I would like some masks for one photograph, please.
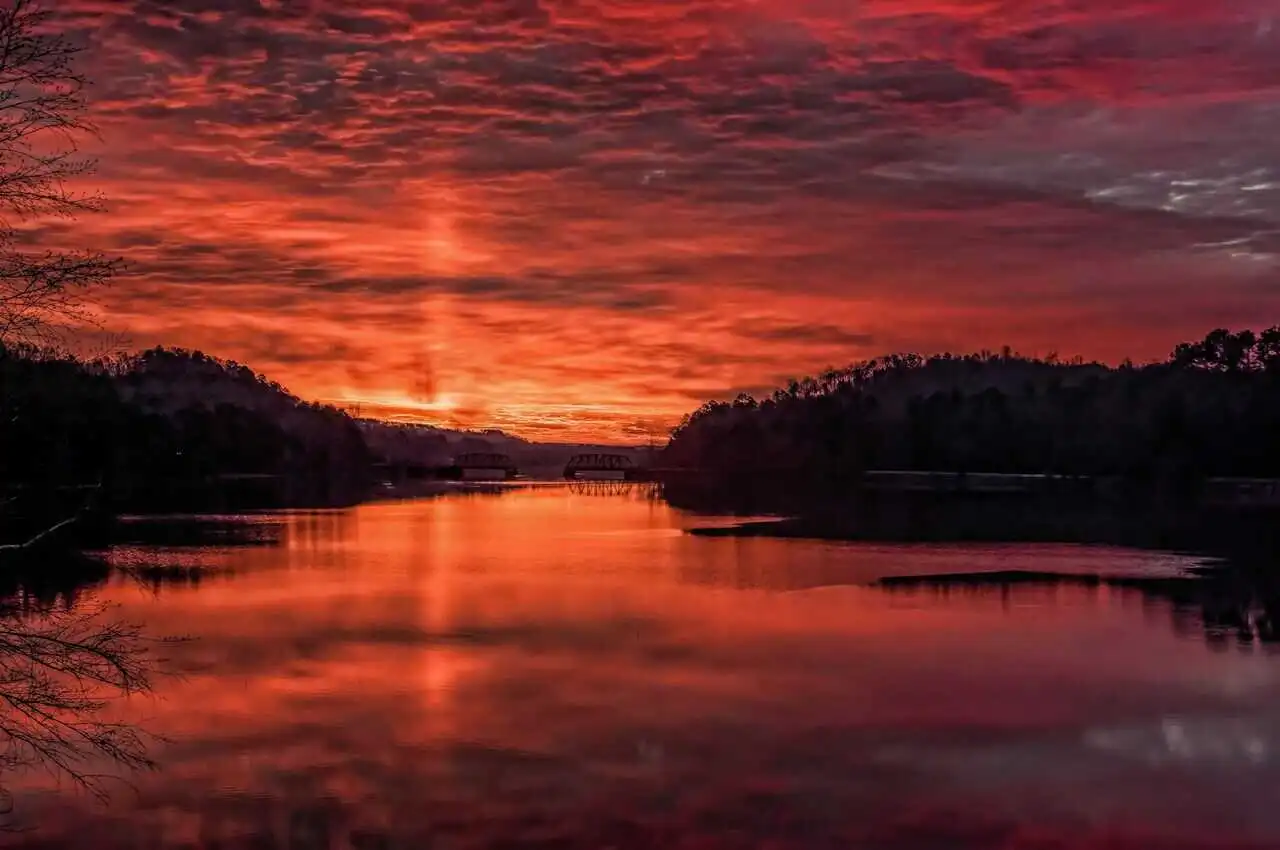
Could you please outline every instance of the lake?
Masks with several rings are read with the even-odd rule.
[[[153,695],[120,706],[121,717],[163,737],[153,751],[162,766],[115,789],[109,804],[38,775],[5,776],[22,832],[0,837],[8,845],[85,847],[724,848],[1109,848],[1256,848],[1280,846],[1280,666],[1260,608],[1225,618],[1209,603],[1176,590],[1202,560],[1164,552],[1068,545],[882,545],[689,535],[686,530],[731,521],[676,511],[648,487],[613,483],[466,489],[439,498],[373,503],[350,510],[279,514],[218,523],[197,547],[165,529],[208,520],[147,520],[110,557],[124,572],[79,593],[76,604],[110,601],[114,615],[156,635],[190,638],[162,648],[169,661]],[[916,582],[902,577],[997,572],[1010,579]]]

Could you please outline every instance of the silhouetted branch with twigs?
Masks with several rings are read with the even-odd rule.
[[[0,773],[42,768],[73,781],[100,798],[105,798],[107,775],[95,771],[94,765],[106,761],[130,771],[154,767],[148,752],[148,737],[136,727],[107,719],[106,708],[115,699],[151,692],[155,658],[152,652],[154,644],[135,626],[113,621],[104,606],[47,611],[35,617],[23,617],[9,611],[0,617]]]
[[[102,198],[76,192],[70,185],[75,178],[91,173],[95,163],[79,155],[77,140],[96,131],[86,116],[85,79],[75,66],[83,47],[52,30],[52,5],[35,0],[0,0],[0,347],[56,344],[64,329],[92,318],[85,299],[88,290],[107,283],[118,268],[117,262],[95,252],[35,243],[34,232],[21,222],[52,217],[71,218],[102,209]],[[47,611],[31,619],[0,609],[0,772],[41,765],[101,793],[99,779],[88,766],[100,757],[133,768],[150,766],[141,732],[104,719],[104,708],[112,697],[150,690],[148,646],[136,628],[113,622],[100,610]],[[27,554],[74,522],[76,517],[58,519],[28,540],[0,548],[0,552]]]
[[[75,178],[91,173],[96,165],[78,154],[77,139],[96,130],[85,115],[85,79],[74,66],[82,47],[48,29],[51,11],[35,0],[8,0],[0,10],[0,344],[21,342],[52,343],[59,339],[63,328],[90,320],[91,314],[84,299],[87,290],[106,284],[119,269],[119,262],[94,252],[54,248],[34,249],[29,235],[4,214],[20,219],[50,216],[68,218],[102,209],[102,197],[74,192],[68,184]]]

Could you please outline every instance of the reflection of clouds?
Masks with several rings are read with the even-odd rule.
[[[929,848],[974,845],[1034,827],[1053,839],[1059,814],[1076,829],[1108,801],[1156,831],[1134,847],[1158,847],[1166,835],[1198,842],[1210,817],[1247,827],[1273,763],[1171,781],[1131,757],[1085,750],[1083,729],[1142,729],[1180,705],[1205,704],[1208,717],[1270,701],[1277,682],[1258,673],[1258,658],[1207,653],[1200,641],[1181,641],[1131,597],[1072,587],[1018,597],[1006,608],[988,593],[894,597],[874,588],[841,586],[880,575],[1021,559],[1094,568],[1107,559],[1134,572],[1177,567],[1168,557],[1063,547],[869,547],[761,539],[740,542],[667,533],[690,520],[664,505],[626,497],[581,497],[568,487],[532,487],[497,496],[368,505],[342,515],[289,515],[280,547],[239,550],[227,579],[152,597],[119,586],[103,590],[158,633],[195,633],[171,653],[181,673],[145,711],[168,738],[161,774],[143,779],[140,796],[103,813],[68,797],[23,801],[49,838],[122,846],[205,844],[277,846],[308,836],[320,846],[449,846],[665,847],[734,830],[763,845]]]
[[[1083,741],[1087,747],[1145,761],[1155,765],[1183,762],[1245,767],[1262,765],[1270,759],[1276,728],[1273,718],[1249,719],[1242,718],[1210,719],[1167,717],[1149,727],[1103,728],[1086,730]]]

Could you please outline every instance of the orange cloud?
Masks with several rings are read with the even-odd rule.
[[[48,242],[85,243],[125,255],[133,271],[105,299],[105,320],[138,344],[182,344],[246,362],[307,397],[357,402],[457,425],[502,427],[529,436],[633,441],[664,429],[702,400],[894,349],[1013,347],[1116,359],[1154,357],[1214,324],[1256,324],[1276,316],[1280,183],[1267,142],[1280,127],[1266,102],[1280,53],[1275,0],[1241,0],[1226,10],[1187,0],[978,4],[925,0],[645,3],[615,0],[462,3],[70,0],[57,6],[64,25],[89,42],[95,113],[104,133],[99,181],[113,208],[74,227],[43,223],[34,235]]]

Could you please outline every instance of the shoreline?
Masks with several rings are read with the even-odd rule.
[[[1186,553],[1253,563],[1273,570],[1280,556],[1280,524],[1275,511],[1201,507],[1164,510],[1130,507],[1021,503],[962,502],[879,505],[840,503],[818,510],[779,511],[776,519],[749,518],[737,523],[690,528],[688,535],[706,538],[771,538],[853,543],[944,544],[1054,543],[1072,545],[1108,545]],[[704,509],[698,513],[724,515],[734,512]]]

